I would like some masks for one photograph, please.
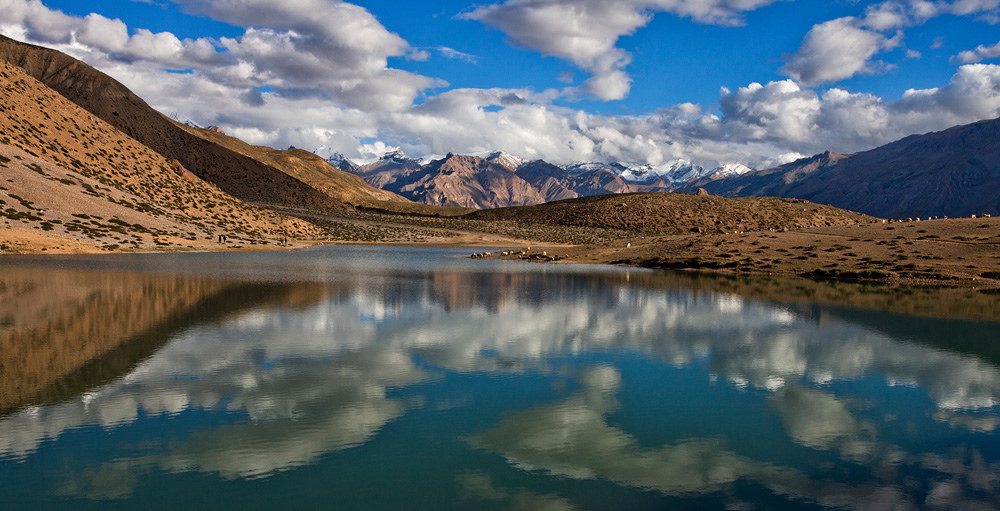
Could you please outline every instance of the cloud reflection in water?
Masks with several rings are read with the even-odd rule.
[[[242,419],[177,438],[163,438],[146,455],[110,461],[66,484],[65,493],[100,498],[127,496],[134,481],[108,476],[123,471],[206,472],[228,479],[259,478],[318,462],[323,455],[365,444],[421,402],[394,397],[392,391],[432,383],[451,373],[513,377],[527,373],[554,374],[560,370],[554,359],[598,353],[630,353],[678,368],[698,365],[727,385],[764,394],[790,440],[803,448],[831,452],[848,462],[886,467],[908,462],[955,475],[959,490],[933,489],[939,502],[961,502],[971,484],[996,496],[998,481],[982,475],[1000,467],[968,453],[960,460],[945,454],[907,453],[883,439],[875,422],[860,416],[858,403],[839,395],[833,384],[875,376],[890,384],[904,382],[927,393],[935,419],[973,432],[992,433],[998,424],[994,409],[1000,396],[1000,369],[978,358],[899,340],[846,319],[813,320],[788,309],[731,296],[626,282],[626,273],[488,273],[435,271],[413,275],[365,273],[351,275],[309,300],[252,306],[217,322],[186,330],[124,377],[70,401],[24,410],[0,419],[0,459],[27,459],[46,441],[91,424],[110,430],[131,424],[141,416],[167,416],[193,410],[224,411]],[[623,381],[631,376],[612,366],[597,366],[574,375],[579,387],[561,400],[509,412],[505,419],[469,440],[471,445],[502,454],[513,466],[573,479],[601,479],[671,495],[716,492],[740,480],[754,480],[777,493],[834,505],[854,506],[866,498],[903,503],[914,500],[895,486],[851,486],[810,478],[802,470],[754,459],[718,437],[680,438],[660,446],[646,446],[607,418],[618,410]],[[513,493],[563,507],[569,504],[556,494]],[[489,487],[474,473],[461,484]]]

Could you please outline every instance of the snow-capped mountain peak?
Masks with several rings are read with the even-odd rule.
[[[616,162],[605,163],[599,162],[577,163],[563,167],[568,173],[577,174],[594,171],[602,170],[614,173],[629,182],[639,184],[652,184],[658,181],[668,184],[682,184],[708,176],[721,178],[744,174],[752,169],[740,163],[728,163],[712,169],[706,169],[685,159],[679,159],[658,165]]]
[[[570,174],[580,174],[602,170],[611,172],[620,175],[629,168],[620,163],[616,162],[611,163],[599,162],[579,162],[561,167]]]
[[[409,170],[421,168],[422,164],[419,160],[408,158],[400,148],[396,148],[383,154],[378,160],[362,165],[358,168],[359,173],[379,172],[390,171],[394,169],[405,169]]]
[[[380,160],[386,160],[403,161],[408,159],[407,157],[401,148],[398,147],[393,150],[385,153],[380,157]]]
[[[753,169],[741,163],[735,162],[730,162],[722,165],[713,170],[709,175],[713,179],[718,179],[737,176],[753,171]]]
[[[326,161],[336,168],[346,172],[355,172],[359,166],[339,152],[334,152],[331,156],[326,159]]]
[[[670,183],[682,182],[702,176],[706,173],[701,167],[694,165],[689,161],[681,159],[660,165],[652,165],[648,164],[615,162],[607,163],[594,162],[586,163],[578,163],[564,167],[567,172],[574,173],[580,173],[599,170],[604,170],[618,175],[627,181],[634,183],[648,184],[660,180]]]
[[[486,160],[499,164],[511,170],[515,170],[525,163],[523,159],[506,152],[507,151],[501,151],[490,154],[486,158]]]
[[[661,179],[666,182],[677,182],[689,180],[696,176],[700,176],[704,171],[701,167],[694,165],[689,160],[679,159],[660,165],[630,165],[620,174],[623,178],[631,182],[648,183]]]

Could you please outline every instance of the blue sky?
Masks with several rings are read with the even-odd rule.
[[[398,145],[414,156],[506,150],[519,156],[553,161],[612,160],[666,164],[683,158],[706,166],[738,160],[759,168],[828,149],[843,152],[863,150],[909,135],[1000,116],[1000,0],[887,0],[882,2],[777,0],[507,0],[478,4],[456,0],[343,2],[328,0],[0,0],[0,33],[65,51],[116,77],[162,112],[202,124],[217,124],[252,143],[308,148],[324,155],[337,150],[362,161]]]

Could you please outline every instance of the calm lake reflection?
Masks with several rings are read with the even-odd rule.
[[[1000,383],[998,323],[945,321],[817,306],[781,305],[680,286],[665,273],[615,268],[467,260],[468,249],[326,247],[293,253],[144,255],[92,257],[6,258],[0,261],[0,480],[4,509],[73,508],[593,509],[1000,509]]]

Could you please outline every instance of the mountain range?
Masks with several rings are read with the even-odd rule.
[[[418,160],[409,158],[398,148],[369,164],[357,165],[338,152],[326,160],[341,170],[358,175],[371,185],[393,192],[416,202],[440,206],[454,206],[481,209],[539,204],[559,200],[598,195],[645,192],[670,192],[696,179],[719,179],[752,171],[747,167],[736,162],[713,169],[705,169],[684,160],[679,160],[663,165],[612,163],[580,163],[558,166],[542,160],[526,161],[502,150],[483,157],[449,154],[443,158],[423,164]]]
[[[921,135],[914,135],[868,151],[845,155],[829,151],[772,168],[757,171],[739,163],[730,163],[708,170],[681,159],[658,166],[644,164],[608,163],[581,163],[559,166],[541,160],[524,161],[503,151],[484,157],[452,155],[423,165],[396,149],[371,164],[356,166],[340,156],[341,169],[359,175],[368,183],[421,203],[483,209],[537,204],[559,200],[606,194],[645,192],[695,193],[700,189],[726,197],[767,196],[804,199],[884,218],[959,216],[1000,213],[1000,119],[992,119]]]

